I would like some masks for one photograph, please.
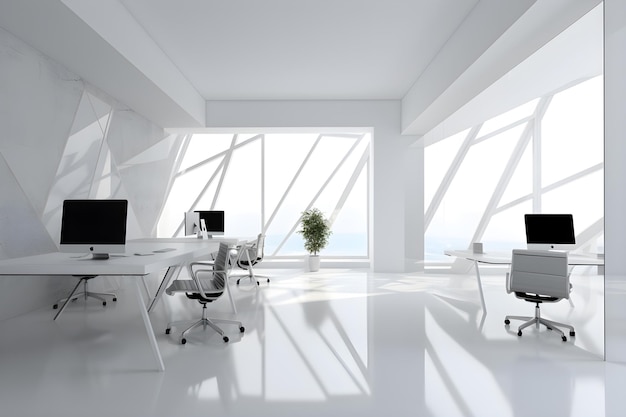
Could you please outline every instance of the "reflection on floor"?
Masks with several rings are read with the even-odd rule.
[[[564,343],[556,333],[529,327],[521,338],[516,335],[516,322],[507,330],[502,321],[506,314],[532,315],[534,306],[505,293],[501,275],[483,276],[488,315],[482,315],[475,282],[471,276],[372,273],[358,270],[323,270],[314,274],[290,270],[271,270],[272,283],[232,285],[239,316],[246,328],[244,335],[225,327],[231,341],[226,345],[215,332],[196,330],[184,346],[178,343],[178,330],[167,336],[164,331],[167,321],[200,316],[202,307],[180,295],[165,298],[150,315],[167,370],[157,373],[130,281],[120,280],[119,301],[103,307],[96,301],[71,305],[56,323],[52,321],[53,309],[44,309],[0,323],[0,415],[13,416],[499,416],[626,416],[626,405],[620,401],[626,366],[603,362],[603,327],[602,278],[594,275],[571,277],[575,288],[571,304],[566,301],[541,307],[544,316],[575,325],[577,336]],[[233,317],[227,296],[210,306],[210,316]],[[150,277],[154,286],[159,277]]]

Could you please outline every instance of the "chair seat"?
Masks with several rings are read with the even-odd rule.
[[[545,302],[555,302],[560,300],[561,298],[557,297],[540,295],[539,294],[520,292],[515,292],[516,297],[519,298],[526,300],[526,301],[538,303]]]
[[[181,292],[188,293],[187,296],[193,299],[199,299],[203,297],[196,293],[198,289],[196,283],[192,280],[179,279],[172,282],[172,283],[166,290],[166,294],[170,295]],[[223,288],[220,289],[216,288],[213,280],[205,279],[200,280],[206,298],[217,298],[224,292]]]

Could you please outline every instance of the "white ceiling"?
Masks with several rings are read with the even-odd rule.
[[[0,26],[77,74],[86,81],[163,127],[203,127],[206,123],[206,102],[212,100],[367,100],[389,99],[402,101],[402,133],[421,135],[462,106],[595,6],[599,0],[175,0],[0,0]]]
[[[401,99],[474,6],[478,0],[318,0],[313,1],[291,0],[120,0],[130,13],[205,99]]]

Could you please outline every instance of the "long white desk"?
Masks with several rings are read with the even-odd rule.
[[[470,250],[445,250],[444,255],[466,259],[473,262],[475,270],[481,303],[485,315],[487,311],[480,274],[479,264],[504,265],[510,265],[512,256],[510,252],[497,252],[475,253]],[[571,253],[568,256],[568,264],[571,266],[600,266],[604,265],[604,259],[596,256]]]
[[[19,258],[0,260],[0,275],[19,276],[23,275],[40,276],[60,275],[67,276],[87,276],[91,275],[144,277],[149,274],[167,270],[161,284],[166,286],[169,281],[180,272],[180,269],[190,262],[205,257],[211,252],[217,249],[220,240],[208,239],[146,239],[126,242],[126,253],[122,255],[113,255],[107,260],[94,260],[87,256],[56,252]],[[147,310],[153,307],[162,293],[162,290],[156,294],[148,308],[144,302],[139,284],[139,279],[134,279],[135,289],[142,317],[159,370],[164,371],[164,365]]]

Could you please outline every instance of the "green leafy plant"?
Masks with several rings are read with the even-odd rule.
[[[314,208],[304,211],[300,220],[301,228],[297,233],[299,233],[303,236],[305,249],[312,255],[317,255],[320,251],[322,249],[327,246],[331,232],[329,224],[322,212],[318,209]]]

